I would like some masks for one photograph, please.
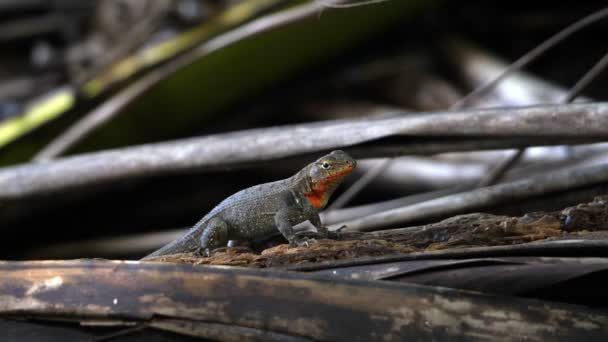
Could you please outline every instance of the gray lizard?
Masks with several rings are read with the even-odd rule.
[[[290,178],[254,186],[235,193],[220,203],[191,228],[186,234],[145,257],[144,259],[169,254],[202,251],[206,256],[214,249],[226,246],[229,240],[250,241],[274,235],[278,230],[293,246],[307,244],[308,238],[305,234],[296,234],[292,227],[297,224],[308,220],[317,230],[317,237],[329,237],[329,231],[322,225],[318,212],[324,208],[333,192],[346,176],[351,173],[356,166],[356,161],[343,151],[333,151],[305,167]]]

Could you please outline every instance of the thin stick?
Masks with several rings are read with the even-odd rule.
[[[572,102],[575,98],[579,96],[582,91],[592,82],[596,79],[599,75],[608,65],[608,53],[606,53],[569,91],[562,100],[563,103],[568,103]]]
[[[367,172],[354,183],[331,204],[327,209],[329,210],[342,208],[346,204],[374,179],[390,167],[394,159],[388,159],[388,162],[383,162],[377,165],[373,168]]]
[[[597,184],[608,182],[608,163],[596,166],[556,172],[519,181],[501,184],[443,197],[408,206],[382,212],[332,226],[331,229],[336,229],[346,225],[345,231],[370,231],[380,229],[384,227],[398,224],[402,225],[425,219],[440,217],[474,211],[480,208],[499,204],[515,200]]]
[[[372,214],[414,204],[419,202],[426,201],[437,198],[471,189],[471,186],[467,187],[456,187],[429,192],[419,193],[391,200],[339,209],[333,210],[327,210],[321,213],[320,214],[322,221],[325,225],[330,225],[352,220]]]
[[[517,150],[514,154],[501,162],[495,167],[493,168],[487,176],[481,179],[477,186],[478,187],[484,187],[492,185],[498,183],[506,174],[523,156],[525,154],[526,148],[522,148]]]
[[[324,7],[341,9],[350,8],[369,5],[376,4],[387,2],[392,0],[370,0],[353,3],[339,4],[341,3],[334,3],[324,0],[318,0]]]
[[[519,70],[527,65],[551,48],[578,31],[608,16],[608,7],[591,14],[584,18],[577,21],[548,39],[536,47],[514,62],[498,76],[491,81],[484,84],[478,87],[451,107],[451,109],[456,109],[468,106],[470,101],[475,98],[480,97],[492,89],[505,78],[515,71]]]
[[[109,334],[104,335],[96,337],[95,338],[90,341],[92,342],[98,342],[109,341],[114,339],[123,337],[129,335],[130,335],[143,330],[148,327],[148,323],[141,323],[133,327],[124,328]]]
[[[43,163],[33,163],[0,169],[0,201],[81,187],[107,184],[119,179],[125,181],[178,172],[214,170],[248,164],[261,163],[304,154],[318,154],[329,150],[342,148],[363,153],[354,157],[372,155],[369,150],[386,148],[383,138],[408,139],[388,149],[384,156],[413,153],[412,148],[421,149],[429,145],[434,146],[433,153],[445,152],[455,145],[466,143],[459,150],[478,150],[490,141],[489,147],[512,148],[536,144],[597,142],[608,140],[608,103],[576,104],[539,106],[509,109],[499,108],[453,112],[448,115],[443,112],[375,119],[355,119],[318,122],[248,130],[132,147],[79,155]]]
[[[563,103],[571,103],[592,81],[596,79],[599,75],[608,65],[608,52],[587,72],[581,78],[569,91],[560,102]],[[512,156],[506,159],[491,171],[490,174],[479,183],[479,187],[487,186],[498,183],[506,174],[507,172],[521,160],[526,150],[525,147],[524,149],[520,149]]]
[[[456,103],[451,106],[450,109],[459,109],[468,106],[471,101],[484,95],[504,79],[513,73],[521,69],[533,61],[548,50],[574,33],[589,25],[594,23],[608,16],[608,7],[592,14],[572,24],[548,39],[524,55],[507,67],[504,71],[491,81],[479,86],[466,96]],[[366,174],[361,177],[361,181],[356,183],[357,187],[355,190],[348,190],[334,201],[343,205],[356,196],[356,194],[372,182],[375,178]],[[515,159],[512,161],[508,160],[502,164],[493,172],[500,176],[501,172],[506,172],[510,164],[514,164],[518,161]],[[388,164],[391,159],[388,159],[383,162]],[[520,158],[519,152],[514,156]],[[336,205],[332,208],[336,209],[340,207]],[[371,169],[368,173],[372,173]],[[486,182],[492,180],[488,179]]]

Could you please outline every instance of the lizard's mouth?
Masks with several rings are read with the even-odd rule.
[[[326,177],[322,179],[314,185],[315,190],[324,191],[328,187],[334,187],[338,185],[342,180],[345,177],[353,171],[355,167],[353,163],[348,163],[341,167],[340,169]]]

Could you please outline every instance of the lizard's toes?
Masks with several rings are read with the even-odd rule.
[[[311,246],[312,244],[316,242],[316,240],[312,238],[308,238],[298,243],[298,246],[302,247],[307,247],[307,248]]]
[[[196,252],[197,255],[203,257],[210,257],[211,253],[209,249],[210,248],[199,248]]]
[[[316,240],[312,238],[305,237],[301,237],[295,239],[290,242],[290,246],[293,247],[311,247],[309,246],[316,242]]]

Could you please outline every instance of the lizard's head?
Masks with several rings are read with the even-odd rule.
[[[337,150],[326,155],[309,165],[307,172],[310,191],[305,192],[305,195],[313,207],[320,209],[324,208],[336,188],[348,174],[352,172],[356,166],[356,161],[343,151]]]

